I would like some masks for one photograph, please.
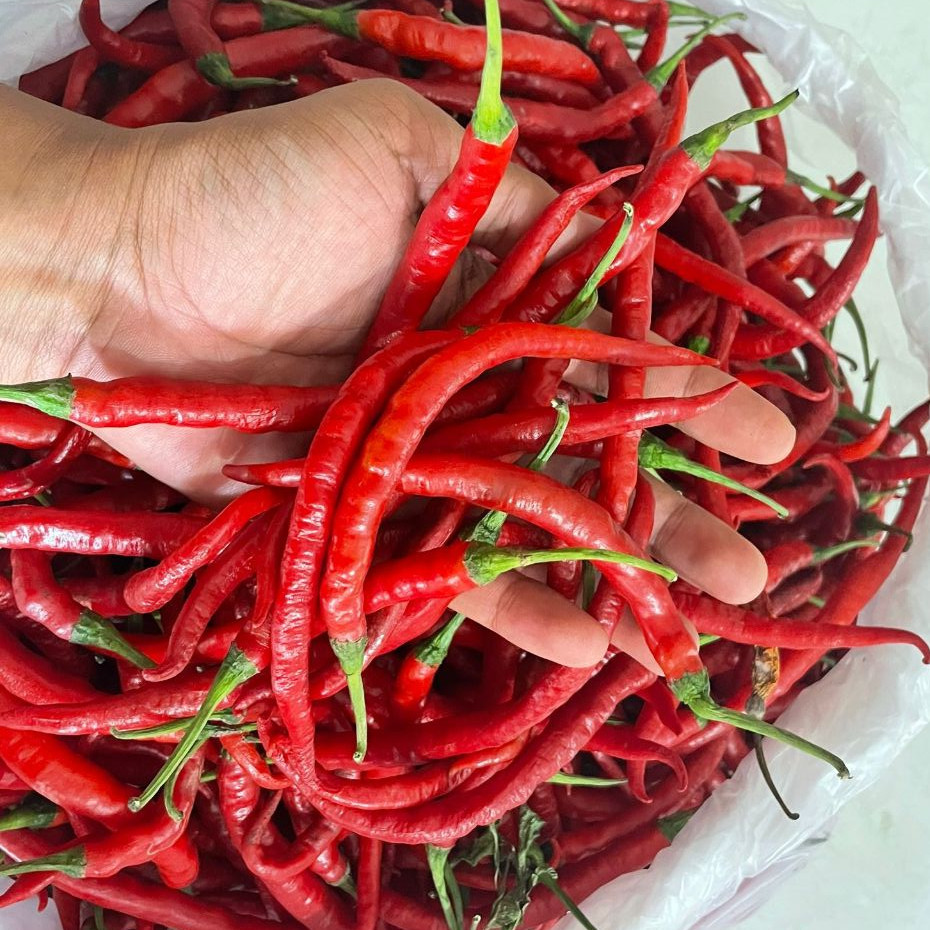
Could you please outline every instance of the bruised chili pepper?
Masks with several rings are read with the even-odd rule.
[[[18,609],[63,640],[113,654],[141,668],[152,667],[150,660],[129,644],[110,621],[79,604],[57,581],[52,570],[50,557],[44,552],[26,549],[16,549],[11,554],[11,564],[13,575],[13,590]]]
[[[362,347],[360,357],[365,359],[399,333],[417,329],[468,242],[503,178],[518,136],[517,124],[500,95],[503,54],[499,11],[496,0],[486,2],[486,43],[480,88],[474,113],[463,137],[457,160],[450,174],[430,199],[419,219],[399,264],[386,290]],[[360,20],[370,12],[376,14],[387,12],[376,10],[355,14]],[[434,26],[442,26],[432,20],[426,20]]]

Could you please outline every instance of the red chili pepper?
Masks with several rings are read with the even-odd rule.
[[[507,96],[504,101],[518,125],[521,138],[562,143],[582,143],[624,132],[630,122],[642,113],[655,99],[655,91],[648,83],[642,82],[626,92],[609,98],[590,110]],[[455,81],[427,81],[409,78],[396,79],[438,105],[459,114],[471,115],[477,104],[478,92],[475,87]],[[344,82],[385,78],[383,73],[326,57],[324,62],[329,72]]]
[[[923,402],[911,411],[901,420],[883,443],[880,449],[882,455],[890,457],[899,457],[909,443],[919,435],[921,430],[930,419],[930,400]]]
[[[930,474],[930,456],[925,454],[915,456],[895,458],[879,458],[875,457],[854,462],[851,466],[853,473],[858,479],[875,482],[883,485],[896,484],[902,481],[922,478]]]
[[[78,51],[73,59],[64,91],[61,106],[66,109],[78,112],[81,110],[89,82],[101,64],[99,54],[92,46]]]
[[[570,447],[624,434],[631,430],[639,430],[687,420],[712,408],[730,394],[735,385],[728,384],[708,393],[682,398],[678,397],[618,400],[572,407],[572,415],[561,443],[562,447]],[[497,414],[448,426],[430,433],[421,446],[424,451],[470,452],[489,457],[498,457],[515,452],[539,452],[552,430],[555,415],[551,408],[536,408],[525,411]],[[634,444],[633,457],[634,483],[636,464]]]
[[[619,700],[641,687],[651,677],[649,673],[623,655],[610,661],[581,691],[554,714],[543,732],[530,740],[518,757],[479,788],[402,810],[373,812],[345,809],[322,798],[314,802],[324,815],[347,828],[371,837],[397,843],[429,843],[440,846],[448,846],[478,826],[489,823],[526,800],[537,784],[570,760],[610,714]]]
[[[732,641],[753,645],[762,644],[788,649],[818,649],[822,653],[835,649],[898,643],[913,645],[921,651],[925,665],[930,663],[930,648],[920,636],[907,630],[884,627],[861,627],[819,622],[794,621],[783,618],[771,619],[700,596],[682,595],[676,600],[701,632],[722,636]]]
[[[427,427],[458,388],[490,368],[517,357],[582,358],[626,364],[684,364],[701,358],[677,349],[640,345],[590,332],[526,324],[498,324],[467,337],[441,351],[417,370],[393,397],[384,416],[363,447],[357,464],[346,480],[346,488],[334,519],[327,569],[321,584],[320,605],[333,647],[351,683],[360,673],[367,640],[362,591],[365,573],[370,565],[377,529],[394,486]],[[364,747],[360,732],[359,757],[364,758]],[[356,706],[357,721],[363,718],[361,705]]]
[[[389,284],[361,349],[360,358],[367,358],[400,333],[415,330],[421,322],[487,209],[506,171],[519,132],[513,116],[500,98],[502,62],[501,29],[496,1],[486,3],[487,44],[478,99],[471,121],[464,134],[457,160],[450,174],[434,194],[422,212],[402,258]],[[435,26],[445,26],[433,20],[424,20]],[[355,14],[361,19],[370,11]]]
[[[305,20],[354,39],[362,39],[378,44],[397,56],[429,61],[441,61],[463,71],[480,71],[485,59],[486,29],[478,26],[460,26],[428,17],[412,16],[401,12],[379,9],[363,10],[313,9],[279,0],[267,0],[274,5],[303,16]],[[543,74],[575,81],[584,85],[599,84],[600,76],[593,62],[584,53],[565,42],[539,35],[503,30],[503,67],[512,71]]]
[[[633,197],[634,225],[624,248],[615,260],[605,278],[605,282],[631,264],[654,235],[655,230],[673,214],[687,191],[702,174],[713,154],[736,128],[778,113],[795,99],[795,95],[789,95],[772,109],[764,111],[746,111],[690,137],[678,147],[664,154],[652,168],[648,180]],[[526,289],[509,311],[512,318],[547,320],[555,316],[589,276],[616,237],[625,217],[621,211],[584,244],[537,276],[535,283]]]
[[[62,875],[56,876],[53,883],[56,890],[60,889],[92,904],[105,908],[115,908],[124,913],[165,926],[195,927],[199,930],[242,930],[242,917],[222,906],[204,902],[193,896],[125,873],[107,879],[77,879]],[[53,847],[37,835],[20,832],[0,836],[0,848],[17,859],[37,858],[53,853]],[[250,918],[250,930],[298,930],[294,924],[259,918]]]
[[[316,426],[337,392],[335,387],[304,388],[291,386],[232,384],[139,377],[102,382],[69,377],[0,388],[0,397],[29,405],[51,416],[72,421],[91,428],[116,427],[158,423],[201,428],[226,427],[245,432],[288,431],[305,431]]]
[[[150,661],[127,643],[111,621],[82,607],[58,583],[53,574],[50,557],[43,552],[25,549],[15,549],[11,554],[13,592],[19,610],[63,640],[115,655],[141,668],[150,667]]]
[[[865,209],[849,249],[833,274],[801,308],[804,323],[810,327],[824,328],[849,299],[869,258],[878,234],[878,206],[877,195],[873,187],[867,196]],[[733,346],[733,357],[743,359],[767,358],[785,353],[808,341],[820,347],[819,343],[804,338],[800,329],[791,330],[781,324],[750,327],[744,324],[737,333]]]
[[[243,529],[253,519],[285,501],[289,495],[272,490],[258,489],[246,493],[233,501],[213,520],[196,533],[157,566],[135,574],[127,581],[124,596],[134,611],[146,613],[162,606],[182,588],[197,570],[217,557]]]
[[[871,539],[846,540],[828,548],[818,548],[805,541],[791,541],[780,544],[764,553],[768,569],[768,577],[764,593],[770,593],[786,579],[795,573],[813,565],[818,565],[856,549],[873,547],[877,544]]]
[[[614,183],[637,172],[639,167],[614,169],[593,180],[568,189],[553,200],[511,250],[493,275],[449,321],[449,327],[466,327],[497,322],[507,306],[529,282],[541,266],[548,252],[577,214],[591,199]]]
[[[79,427],[71,427],[62,431],[43,458],[23,467],[0,473],[0,501],[23,500],[37,495],[46,490],[63,476],[69,467],[87,449],[91,437],[87,431]]]
[[[102,20],[99,0],[82,0],[79,15],[80,24],[85,36],[104,61],[116,63],[123,67],[147,71],[157,71],[184,58],[184,52],[177,47],[144,42],[126,37],[106,27]]]
[[[0,665],[3,669],[3,683],[6,688],[28,704],[37,705],[50,705],[94,701],[100,694],[90,683],[67,671],[63,670],[41,655],[35,653],[22,644],[16,636],[4,627],[0,625]]]
[[[19,79],[18,86],[19,90],[32,96],[53,103],[61,104],[63,95],[74,60],[78,53],[74,53],[62,59],[22,75]]]
[[[202,77],[192,62],[182,61],[163,69],[154,75],[138,90],[117,104],[104,118],[105,123],[132,128],[182,120],[198,108],[207,104],[219,94],[219,89]],[[323,52],[335,53],[347,47],[346,40],[311,26],[299,26],[272,33],[246,36],[226,42],[224,46],[234,73],[241,76],[290,74],[304,70],[319,59]]]
[[[825,388],[819,391],[815,391],[783,372],[761,368],[752,370],[732,372],[735,378],[748,387],[774,387],[813,403],[818,403],[827,399],[832,392],[832,388]]]
[[[799,243],[814,243],[831,241],[854,237],[858,224],[854,221],[840,218],[802,216],[779,218],[752,230],[742,237],[742,246],[747,267],[784,248]]]

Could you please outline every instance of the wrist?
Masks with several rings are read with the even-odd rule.
[[[0,90],[0,185],[0,381],[7,383],[64,374],[74,353],[125,270],[120,259],[123,222],[128,211],[138,145],[130,136],[83,118],[48,107],[14,91]]]

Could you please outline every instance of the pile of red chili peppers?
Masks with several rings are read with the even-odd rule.
[[[894,643],[930,648],[907,630],[854,624],[905,550],[930,476],[926,402],[897,422],[857,405],[829,337],[844,306],[859,321],[852,295],[878,234],[877,196],[860,174],[822,187],[790,170],[779,112],[751,63],[755,49],[693,6],[656,0],[494,0],[401,0],[320,8],[277,0],[257,4],[183,0],[155,4],[119,33],[103,24],[98,0],[82,0],[86,49],[20,79],[23,91],[121,127],[199,120],[321,92],[335,84],[386,76],[405,83],[467,123],[457,165],[425,209],[346,382],[314,388],[127,378],[103,384],[76,377],[0,388],[0,547],[0,842],[13,883],[0,904],[50,895],[65,930],[89,927],[190,930],[298,927],[421,930],[548,925],[578,903],[617,874],[646,867],[749,751],[765,771],[761,738],[780,738],[849,774],[840,758],[769,723],[849,648]],[[629,606],[665,677],[612,649],[595,668],[572,669],[526,654],[447,606],[454,596],[514,568],[548,562],[548,584],[612,631]],[[226,467],[244,493],[214,512],[140,472],[89,430],[149,423],[312,435],[303,458]],[[770,571],[765,592],[750,605],[726,606],[648,559],[655,505],[647,470],[737,529],[763,551]],[[646,368],[714,364],[782,409],[798,428],[794,450],[777,465],[755,466],[722,456],[674,428],[725,399],[733,384],[689,398],[645,398]],[[531,168],[561,193],[440,331],[419,327],[512,162]],[[687,97],[703,71],[721,59],[734,69],[751,109],[682,141]],[[598,232],[555,263],[545,255],[580,210],[604,219]],[[595,396],[562,380],[571,359],[610,366],[606,396]],[[586,462],[570,484],[545,474],[554,455]],[[755,124],[758,152],[723,148],[733,129]],[[581,326],[597,304],[613,312],[609,336]],[[670,27],[686,27],[687,43],[664,59]],[[850,240],[835,267],[823,249],[832,240]]]

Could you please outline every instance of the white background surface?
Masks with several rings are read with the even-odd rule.
[[[872,930],[876,927],[916,930],[930,924],[930,855],[926,844],[930,831],[930,794],[927,774],[930,770],[930,732],[925,731],[902,753],[889,773],[849,803],[837,818],[829,838],[812,853],[806,865],[782,882],[761,909],[737,925],[740,930],[808,930],[828,924],[848,930]],[[930,66],[926,57],[930,44],[930,4],[925,0],[812,0],[806,5],[820,21],[850,31],[865,48],[882,79],[900,99],[902,117],[926,160],[930,164]],[[803,128],[797,123],[790,127],[789,149],[802,152],[816,168],[827,169],[842,154],[813,127],[805,126],[800,136],[793,130]],[[856,293],[861,305],[887,300],[888,284],[879,272],[885,256],[877,255],[870,274]],[[896,378],[893,358],[883,358],[884,378]],[[926,385],[914,384],[915,395]]]

